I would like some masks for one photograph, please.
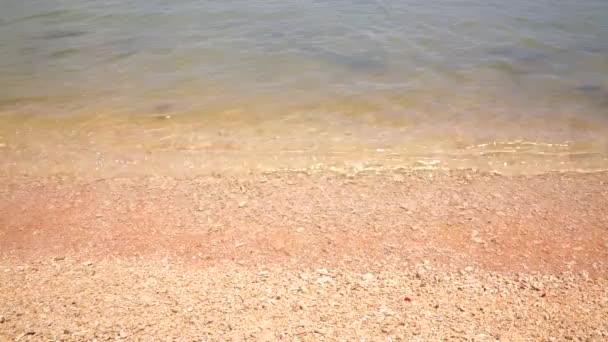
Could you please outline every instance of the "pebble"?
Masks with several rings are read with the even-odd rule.
[[[405,181],[405,177],[402,175],[394,175],[393,177],[393,181],[398,182],[403,182]]]
[[[316,333],[322,335],[326,335],[326,331],[323,329],[317,328],[313,330],[315,334]]]
[[[471,240],[476,243],[484,243],[484,240],[478,237],[479,232],[477,230],[473,230],[471,234]]]
[[[29,335],[33,335],[36,333],[32,331],[28,331],[26,332],[25,332],[21,334],[16,337],[15,341],[19,341],[24,337]]]
[[[0,315],[0,323],[4,323],[5,321],[5,320],[4,316]]]
[[[61,261],[65,259],[65,256],[57,256],[52,259],[55,261]]]
[[[90,261],[85,261],[87,262],[83,262],[82,265],[85,266],[91,266],[93,263]]]
[[[316,270],[317,272],[318,273],[322,275],[327,275],[330,273],[326,270],[328,269],[320,268],[322,269],[318,269]]]
[[[242,201],[238,203],[239,208],[240,208],[244,207],[247,203],[247,201]]]
[[[472,237],[471,240],[476,243],[480,244],[484,243],[484,240],[480,238],[476,237]]]
[[[366,274],[365,274],[361,277],[365,280],[371,280],[375,277],[372,274],[368,273]]]
[[[319,284],[326,283],[333,281],[334,280],[330,277],[328,276],[324,276],[319,278],[318,278],[316,282]]]
[[[541,291],[543,288],[543,284],[539,282],[535,282],[531,284],[531,288],[536,291]]]

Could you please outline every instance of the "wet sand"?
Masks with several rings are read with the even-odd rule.
[[[570,339],[596,341],[608,339],[608,173],[577,173],[511,176],[466,171],[450,172],[423,171],[366,173],[350,176],[327,172],[250,174],[246,176],[185,178],[151,177],[89,180],[70,177],[5,177],[0,180],[0,339],[27,341],[50,340],[300,340],[555,340]]]

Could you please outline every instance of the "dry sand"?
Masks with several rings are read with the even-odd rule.
[[[139,341],[298,340],[433,341],[437,340],[512,341],[608,341],[608,173],[580,174],[552,174],[512,177],[463,171],[459,172],[385,172],[349,176],[330,173],[290,173],[254,174],[239,178],[205,177],[190,179],[158,178],[124,178],[89,180],[66,177],[0,177],[0,341],[100,341],[121,339]]]

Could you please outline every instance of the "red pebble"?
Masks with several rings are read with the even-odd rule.
[[[404,300],[406,302],[412,302],[412,299],[409,297],[405,297]]]

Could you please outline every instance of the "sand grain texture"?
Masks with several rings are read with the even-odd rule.
[[[147,340],[378,340],[459,340],[476,341],[563,340],[602,341],[608,339],[608,237],[608,174],[552,174],[514,177],[464,172],[388,172],[350,176],[331,173],[288,173],[256,174],[240,178],[204,177],[189,179],[159,178],[135,178],[88,180],[63,177],[37,178],[3,178],[0,183],[0,340],[38,341]]]

